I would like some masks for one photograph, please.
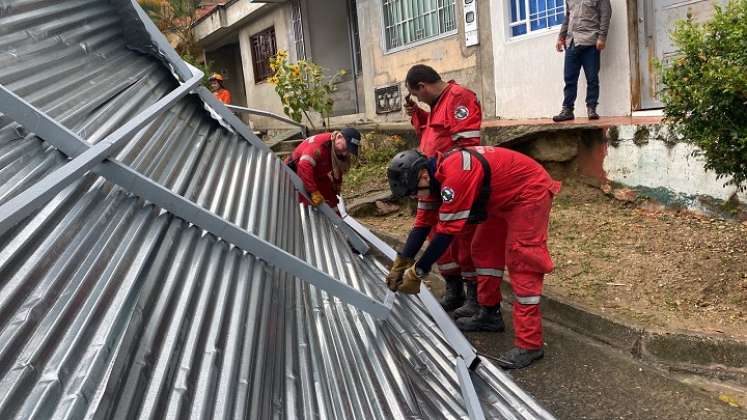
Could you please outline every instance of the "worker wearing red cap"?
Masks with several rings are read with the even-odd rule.
[[[357,156],[361,135],[355,128],[345,128],[340,131],[318,134],[306,139],[298,145],[286,162],[300,177],[309,196],[309,200],[301,196],[300,201],[314,206],[318,206],[325,202],[334,209],[337,205],[343,176],[349,169],[352,161],[351,155]]]
[[[224,78],[221,74],[217,73],[213,73],[209,79],[210,86],[210,90],[218,100],[227,105],[231,104],[232,98],[230,92],[223,86]]]
[[[438,210],[438,221],[435,227],[435,235],[418,262],[406,270],[400,283],[394,285],[399,293],[417,293],[432,264],[446,251],[450,243],[463,231],[473,225],[475,230],[471,245],[471,255],[478,277],[477,297],[480,309],[476,316],[457,318],[457,326],[464,331],[503,331],[505,327],[500,312],[501,293],[500,288],[505,266],[509,272],[514,293],[513,314],[515,335],[514,348],[499,359],[498,363],[505,368],[523,368],[544,355],[540,307],[539,306],[544,274],[551,272],[554,267],[547,248],[549,215],[553,198],[559,191],[560,183],[552,179],[542,166],[527,156],[504,148],[478,146],[457,149],[442,155],[437,159],[429,159],[416,150],[405,151],[394,157],[389,168],[389,181],[393,194],[398,197],[412,195],[423,189],[434,189],[440,192],[442,202]],[[422,246],[422,242],[411,248],[409,257],[414,257]]]
[[[428,158],[434,157],[439,153],[444,153],[456,147],[480,145],[481,107],[475,93],[453,81],[445,82],[433,68],[425,65],[415,65],[407,72],[406,83],[409,94],[405,108],[420,139],[419,150]],[[455,316],[470,316],[477,312],[476,285],[476,274],[470,260],[469,249],[460,245],[470,243],[472,230],[465,230],[454,242],[448,252],[444,253],[437,263],[439,271],[446,281],[446,292],[441,304],[446,311],[450,312],[454,311]],[[424,240],[430,227],[436,224],[438,217],[437,209],[440,202],[438,195],[419,194],[415,226],[407,243],[416,243]],[[389,281],[401,280],[402,272],[415,261],[400,255],[394,263],[388,277]],[[429,113],[410,100],[410,94],[429,106]],[[465,280],[467,285],[466,300],[464,290]]]

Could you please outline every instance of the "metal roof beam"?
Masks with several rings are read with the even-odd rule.
[[[475,420],[484,420],[485,416],[470,375],[470,370],[474,370],[479,364],[480,360],[471,344],[456,326],[451,318],[443,309],[439,303],[427,287],[421,287],[418,296],[435,322],[443,333],[446,340],[457,354],[456,361],[456,371],[459,381],[462,394],[470,419]],[[354,218],[347,214],[344,203],[341,201],[338,207],[343,219],[347,224],[388,258],[393,261],[396,257],[397,253],[393,248],[379,238]]]
[[[94,166],[93,171],[130,192],[215,235],[284,271],[319,288],[349,304],[380,319],[385,319],[390,313],[393,302],[393,294],[389,293],[383,304],[351,287],[338,281],[305,261],[225,220],[126,166],[112,159],[101,161],[101,149],[91,152],[92,147],[77,135],[4,87],[0,84],[0,109],[11,118],[71,157],[81,157],[80,161],[73,160],[74,164],[61,174],[63,178],[59,184],[49,181],[52,185],[41,185],[49,191],[85,172],[84,167]],[[12,211],[18,205],[29,207],[40,204],[43,193],[34,189],[30,198],[24,195],[22,203],[15,203],[8,213],[0,212],[0,226],[7,231],[21,213]],[[129,122],[115,132],[124,135],[127,131],[138,129],[156,116],[144,113],[138,119]],[[102,149],[111,150],[112,143],[107,143]]]
[[[216,113],[240,135],[257,148],[272,153],[271,149],[263,142],[235,115],[222,103],[216,99],[212,93],[204,87],[200,87],[196,91],[206,105]],[[361,238],[354,229],[347,225],[337,213],[325,203],[317,208],[332,222],[335,227],[341,231],[355,249],[361,254],[366,254],[370,248],[366,241]],[[282,165],[283,170],[287,172],[297,191],[308,198],[303,183],[298,175],[286,165]]]
[[[117,153],[131,137],[162,113],[169,109],[201,82],[203,75],[198,69],[192,78],[165,96],[96,144],[91,146],[86,142],[71,141],[64,144],[55,145],[65,154],[73,159],[0,207],[0,234],[4,233],[47,202],[68,185],[109,157]],[[0,109],[8,110],[5,114],[18,121],[26,115],[33,115],[39,111],[0,83]],[[42,138],[48,138],[59,129],[56,123],[44,118],[35,118],[36,125],[24,127]],[[73,133],[68,130],[68,135]]]

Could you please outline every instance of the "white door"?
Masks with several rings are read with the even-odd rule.
[[[726,3],[726,0],[638,0],[638,9],[639,23],[638,27],[639,41],[639,56],[641,109],[661,108],[663,105],[658,97],[658,93],[661,89],[659,77],[653,63],[655,59],[667,64],[679,53],[671,40],[670,33],[674,28],[676,21],[687,18],[689,13],[697,22],[707,21],[713,14],[714,3]]]

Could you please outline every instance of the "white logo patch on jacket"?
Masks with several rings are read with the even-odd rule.
[[[448,203],[450,203],[455,197],[455,193],[453,189],[449,187],[444,187],[441,192],[441,197],[443,202]]]
[[[457,120],[463,120],[467,118],[470,114],[469,109],[465,106],[460,106],[455,109],[454,115]]]

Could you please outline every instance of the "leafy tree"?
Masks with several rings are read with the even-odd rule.
[[[148,14],[157,26],[173,43],[177,51],[184,60],[197,67],[206,74],[206,82],[211,72],[209,63],[202,63],[202,51],[197,42],[193,29],[197,19],[197,11],[205,2],[190,0],[138,0],[139,3]]]
[[[706,161],[706,168],[713,170],[720,179],[727,178],[726,185],[735,185],[743,192],[747,187],[747,0],[732,0],[723,8],[716,6],[713,19],[703,24],[698,24],[690,17],[686,20],[678,22],[671,36],[681,53],[670,66],[664,67],[659,63],[664,87],[662,94],[666,118],[684,140],[698,146]]]
[[[274,74],[269,81],[274,85],[283,105],[284,113],[297,122],[301,122],[304,115],[315,130],[316,128],[308,113],[310,111],[315,111],[319,113],[329,127],[329,118],[332,112],[334,102],[331,96],[336,90],[336,84],[340,77],[346,74],[345,70],[341,70],[329,78],[325,76],[322,68],[310,61],[300,60],[293,64],[289,63],[287,52],[280,50],[271,60],[270,64]]]

